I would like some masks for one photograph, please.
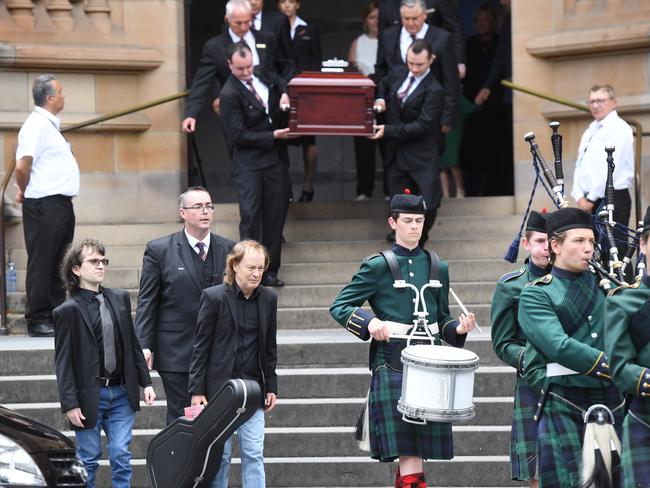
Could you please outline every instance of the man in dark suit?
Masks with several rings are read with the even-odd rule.
[[[272,291],[260,285],[263,274],[269,264],[269,256],[264,247],[255,241],[248,240],[236,243],[228,257],[223,284],[207,289],[202,293],[198,319],[198,327],[191,361],[189,390],[192,395],[192,405],[208,403],[228,379],[239,378],[258,381],[264,394],[264,402],[252,417],[237,430],[242,466],[242,477],[247,488],[265,488],[265,479],[263,454],[264,436],[264,412],[274,409],[277,392],[277,377],[276,373],[277,355],[276,331],[277,295]],[[230,438],[225,444],[221,466],[212,486],[216,488],[227,488],[232,448],[232,442]]]
[[[385,30],[379,40],[374,79],[377,84],[395,68],[405,65],[406,59],[406,51],[414,39],[424,39],[431,45],[431,51],[435,57],[435,61],[432,66],[433,73],[444,89],[444,105],[440,123],[440,131],[445,134],[452,128],[455,122],[459,92],[459,81],[456,56],[454,52],[451,36],[447,31],[426,23],[426,6],[423,0],[403,0],[400,8],[401,18],[401,26],[396,25]]]
[[[276,70],[283,75],[289,75],[289,73],[285,73],[286,65],[290,51],[290,26],[287,17],[276,10],[272,10],[264,9],[264,0],[250,0],[252,18],[251,25],[251,30],[256,31],[261,31],[274,34],[278,44],[278,54],[276,64]]]
[[[465,50],[464,37],[459,15],[457,1],[451,0],[425,0],[426,4],[428,23],[441,28],[449,32],[452,38],[452,42],[458,65],[459,78],[464,78],[465,74]],[[379,0],[378,4],[379,10],[379,37],[388,28],[401,25],[400,8],[401,0]]]
[[[190,397],[187,391],[188,377],[192,346],[196,329],[196,320],[200,296],[203,289],[221,283],[227,255],[234,242],[210,232],[214,209],[210,195],[203,187],[189,187],[179,198],[179,213],[184,222],[184,228],[179,232],[155,239],[147,243],[144,253],[136,315],[136,329],[148,366],[157,370],[162,380],[167,402],[167,424],[184,414],[183,408],[190,405]]]
[[[437,147],[435,133],[439,124],[444,98],[443,89],[433,75],[431,66],[435,58],[427,41],[420,39],[413,42],[407,52],[407,61],[408,69],[395,69],[389,77],[383,79],[377,90],[378,99],[374,105],[386,110],[385,125],[375,126],[376,132],[371,138],[376,139],[385,138],[389,188],[391,195],[402,193],[405,187],[416,189],[416,193],[424,197],[425,207],[425,222],[420,243],[422,247],[428,238],[428,231],[434,224],[441,197],[441,191],[438,166],[439,152]]]
[[[270,33],[263,30],[251,30],[252,11],[248,0],[229,0],[226,6],[226,20],[228,27],[226,31],[217,36],[210,39],[205,43],[199,66],[195,74],[187,101],[184,120],[182,122],[182,130],[187,133],[195,132],[196,120],[207,98],[210,97],[214,111],[220,114],[220,96],[222,88],[230,73],[227,53],[229,46],[236,42],[245,42],[253,54],[254,65],[262,67],[267,71],[277,71],[277,65],[281,64],[280,75],[288,79],[293,75],[293,63],[280,52],[275,34]]]
[[[234,180],[238,195],[240,214],[240,239],[254,239],[262,243],[269,251],[271,263],[262,283],[267,286],[283,286],[284,282],[277,277],[281,261],[281,237],[289,189],[288,154],[285,139],[290,137],[288,128],[281,128],[280,106],[289,106],[289,99],[283,82],[276,74],[258,69],[254,71],[252,53],[246,43],[234,43],[229,48],[229,63],[231,74],[224,86],[221,95],[221,112],[224,130],[231,158]]]
[[[129,488],[132,473],[129,450],[136,410],[139,410],[139,386],[143,386],[145,404],[152,405],[155,395],[142,351],[136,337],[131,317],[129,292],[101,287],[108,262],[103,244],[95,240],[87,239],[68,251],[62,263],[62,278],[71,297],[52,311],[55,334],[55,358],[57,382],[61,407],[76,434],[79,455],[88,474],[87,487],[95,488],[95,475],[102,454],[100,434],[102,428],[106,434],[112,474],[112,487]]]

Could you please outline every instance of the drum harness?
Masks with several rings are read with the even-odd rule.
[[[403,365],[401,361],[401,351],[414,340],[414,344],[426,341],[432,344],[436,344],[440,341],[432,332],[427,319],[428,313],[424,297],[424,291],[428,288],[442,288],[439,278],[440,260],[436,253],[426,249],[422,250],[428,255],[430,266],[429,281],[419,289],[415,285],[406,282],[394,252],[389,249],[381,252],[389,267],[394,281],[392,286],[400,291],[406,288],[410,288],[415,292],[413,325],[387,321],[391,329],[391,338],[400,339],[399,345],[392,350],[390,362],[377,367],[374,372],[378,371],[383,368],[388,367],[394,371],[403,372]]]

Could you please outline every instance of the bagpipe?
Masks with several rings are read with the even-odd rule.
[[[635,280],[638,284],[646,271],[645,257],[640,250],[639,244],[643,229],[643,221],[639,221],[636,229],[628,228],[627,223],[615,222],[614,215],[614,197],[613,174],[615,166],[614,159],[615,146],[607,146],[603,156],[604,162],[607,166],[607,176],[604,196],[594,216],[594,225],[597,236],[594,255],[590,263],[591,268],[600,278],[599,284],[606,292],[612,288],[612,283],[616,286],[629,286],[631,266],[636,253]],[[535,139],[536,135],[532,132],[525,133],[524,140],[529,144],[532,157],[532,162],[536,175],[527,208],[518,234],[513,241],[504,259],[513,263],[517,260],[518,245],[535,195],[537,184],[541,184],[557,208],[567,208],[570,203],[564,192],[564,182],[562,152],[562,136],[559,132],[560,123],[554,121],[549,124],[552,131],[551,138],[554,160],[554,173],[544,158]],[[627,245],[626,255],[620,260],[618,245]]]

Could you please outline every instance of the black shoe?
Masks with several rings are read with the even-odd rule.
[[[314,196],[314,190],[309,191],[307,190],[303,190],[298,200],[298,202],[310,202],[313,200]]]
[[[265,275],[263,278],[262,283],[264,286],[271,287],[283,287],[285,286],[285,282],[277,277],[278,276]]]
[[[34,337],[54,337],[54,329],[52,323],[42,322],[44,323],[32,323],[27,326],[29,336]]]

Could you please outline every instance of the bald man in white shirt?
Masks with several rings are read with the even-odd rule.
[[[52,310],[65,300],[65,291],[59,272],[60,263],[64,253],[73,239],[75,220],[72,200],[79,192],[79,168],[69,144],[60,131],[60,119],[57,115],[63,110],[65,98],[61,83],[52,74],[43,74],[34,79],[32,90],[35,107],[20,129],[16,154],[16,201],[23,204],[23,221],[25,242],[28,257],[26,281],[26,317],[29,336],[53,336]]]
[[[614,146],[616,150],[613,154],[615,167],[613,175],[614,195],[614,221],[628,227],[631,210],[631,198],[629,189],[632,187],[634,179],[634,142],[632,130],[628,124],[618,116],[616,109],[617,101],[614,90],[610,85],[594,85],[590,90],[588,101],[589,108],[594,119],[583,134],[580,144],[573,178],[572,195],[580,208],[591,213],[596,213],[604,198],[607,175],[607,168],[605,147]],[[623,241],[627,240],[626,234],[618,232],[614,235],[618,241],[619,256],[621,260],[627,248]]]

